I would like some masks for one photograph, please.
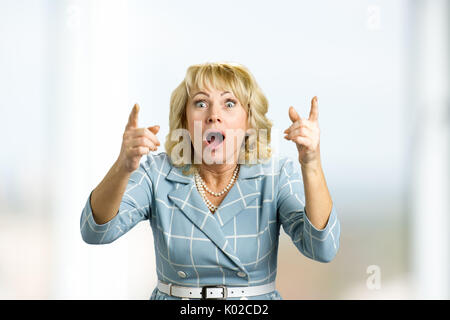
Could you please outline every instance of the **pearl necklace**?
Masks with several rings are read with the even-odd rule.
[[[237,165],[233,173],[233,175],[229,183],[228,184],[222,191],[218,192],[214,192],[209,189],[206,185],[206,184],[201,177],[198,172],[196,172],[194,177],[197,188],[206,204],[210,211],[213,213],[217,210],[218,206],[213,205],[210,200],[206,197],[205,190],[209,193],[217,197],[221,196],[222,195],[229,190],[235,181],[238,175],[239,169],[239,165]]]
[[[198,189],[200,193],[202,198],[210,211],[213,213],[217,210],[218,207],[211,203],[209,199],[206,196],[205,191],[203,187],[196,178],[196,183],[197,189]]]
[[[223,194],[229,190],[233,184],[236,179],[237,175],[239,171],[239,165],[237,165],[234,171],[231,179],[227,186],[221,191],[219,192],[214,192],[209,189],[206,185],[206,184],[198,173],[196,173],[196,177],[201,185],[202,185],[207,192],[217,197],[221,196]]]

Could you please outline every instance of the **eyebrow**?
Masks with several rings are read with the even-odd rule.
[[[207,97],[211,97],[206,93],[201,91],[199,92],[198,92],[195,94],[194,94],[192,98],[199,94],[203,94],[207,96]],[[221,97],[222,96],[227,93],[232,93],[228,91],[225,91],[221,93]]]

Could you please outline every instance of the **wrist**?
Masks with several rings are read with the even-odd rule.
[[[132,173],[128,171],[125,166],[120,163],[119,158],[113,165],[113,173],[117,175],[124,176],[130,176],[131,174]]]
[[[301,168],[302,174],[305,179],[308,177],[312,177],[310,178],[316,177],[320,175],[322,171],[322,167],[320,163],[309,163],[307,164],[301,164]]]
[[[320,159],[316,159],[318,160],[315,160],[305,163],[299,160],[301,167],[302,171],[307,172],[318,172],[323,169],[322,168],[322,167]]]

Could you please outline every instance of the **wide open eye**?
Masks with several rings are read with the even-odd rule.
[[[206,106],[206,102],[203,100],[198,100],[194,102],[195,106],[199,107],[200,108],[205,108]]]
[[[229,109],[230,108],[234,107],[236,103],[234,101],[230,100],[229,99],[226,103],[226,105]]]

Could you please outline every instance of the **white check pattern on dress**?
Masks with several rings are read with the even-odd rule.
[[[293,161],[287,158],[279,159],[273,157],[266,163],[250,165],[241,165],[239,177],[214,214],[209,211],[196,188],[193,177],[183,175],[181,169],[172,165],[167,153],[150,154],[131,175],[117,215],[110,221],[101,225],[94,222],[89,196],[81,215],[80,224],[81,234],[84,241],[90,244],[105,244],[113,242],[131,229],[140,221],[149,220],[153,232],[158,280],[176,285],[199,287],[207,285],[251,286],[266,284],[276,280],[277,259],[280,225],[284,229],[300,252],[308,258],[322,262],[330,262],[336,255],[339,248],[340,226],[334,203],[326,227],[321,230],[316,229],[311,223],[305,213],[304,189],[300,169],[295,166]],[[151,298],[157,299],[164,295],[155,288]],[[248,297],[259,299],[281,298],[276,291],[277,296],[267,294],[266,297]]]

